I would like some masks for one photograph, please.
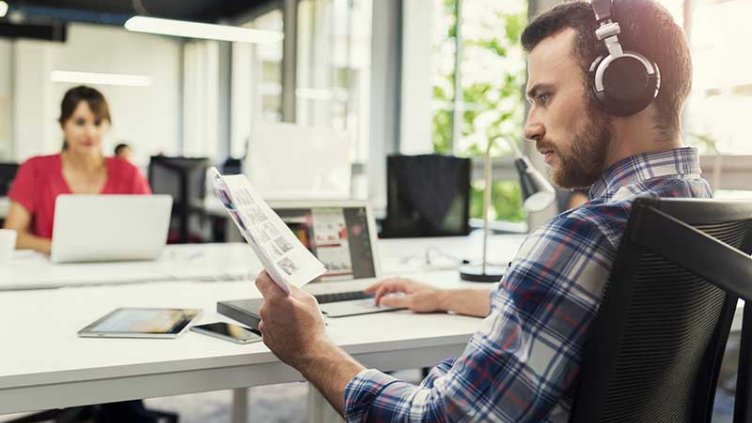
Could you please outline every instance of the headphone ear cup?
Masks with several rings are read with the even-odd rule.
[[[597,59],[591,66],[589,73],[591,91],[604,112],[612,116],[623,117],[638,113],[650,105],[657,95],[659,86],[659,75],[657,66],[643,57],[631,52],[626,52],[623,56],[613,59],[609,56],[603,56]],[[650,72],[648,66],[652,66],[654,71]]]
[[[596,79],[597,71],[599,67],[603,61],[609,55],[601,55],[594,60],[589,69],[588,76],[588,85],[591,98],[598,104],[601,109],[605,109],[605,102],[607,102],[607,98],[605,97],[604,92],[597,89]]]

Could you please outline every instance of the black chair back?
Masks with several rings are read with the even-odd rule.
[[[471,159],[431,154],[414,156],[392,155],[387,158],[387,213],[381,236],[389,238],[443,236],[463,236],[469,233],[469,212]]]
[[[153,193],[168,194],[173,197],[172,215],[176,218],[179,232],[177,241],[184,243],[189,242],[190,236],[189,224],[191,215],[205,216],[204,203],[206,192],[206,173],[210,163],[209,158],[199,158],[156,156],[151,156],[148,171],[148,178]]]
[[[635,201],[598,315],[593,323],[582,361],[581,373],[570,421],[579,423],[612,422],[709,422],[712,414],[714,395],[725,346],[739,296],[752,299],[752,202],[728,202],[694,199],[641,199]],[[739,364],[749,361],[742,356]]]
[[[18,163],[0,163],[0,197],[6,196],[10,189],[10,185],[14,179],[19,167]]]

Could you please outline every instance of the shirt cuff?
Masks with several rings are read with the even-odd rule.
[[[345,392],[345,404],[344,417],[347,422],[358,422],[363,421],[368,414],[369,409],[382,390],[389,385],[398,381],[397,379],[374,369],[367,369],[361,371],[348,382]]]

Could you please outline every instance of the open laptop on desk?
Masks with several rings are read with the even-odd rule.
[[[317,280],[302,288],[316,297],[323,313],[330,317],[341,317],[390,311],[394,308],[374,306],[372,297],[364,293],[363,289],[374,283],[380,275],[374,221],[369,207],[366,202],[360,201],[340,200],[336,201],[296,203],[272,202],[269,204],[287,224],[301,241],[329,270]],[[249,299],[218,302],[217,308],[218,312],[256,328],[258,321],[257,311],[262,299]]]
[[[91,262],[137,260],[149,260],[159,258],[166,243],[172,200],[169,195],[61,195],[56,198],[51,259],[54,263],[73,262]]]

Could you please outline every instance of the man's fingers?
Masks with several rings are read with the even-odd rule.
[[[278,287],[269,274],[265,271],[260,272],[256,279],[256,285],[258,289],[262,295],[266,300],[273,298],[287,297],[288,294]]]
[[[385,307],[404,308],[409,308],[409,298],[406,296],[386,296],[380,299],[380,305]]]
[[[271,278],[265,270],[260,271],[255,280],[255,284],[258,290],[263,294],[268,289],[270,285],[275,283],[271,279]]]
[[[263,320],[260,320],[257,326],[258,331],[259,331],[263,337],[264,331],[265,326]]]
[[[364,289],[364,292],[370,294],[374,293],[383,285],[383,281],[380,281]]]
[[[374,295],[374,300],[375,304],[379,305],[384,296],[392,292],[393,292],[390,288],[390,287],[386,285],[382,285],[382,286],[378,288]]]

